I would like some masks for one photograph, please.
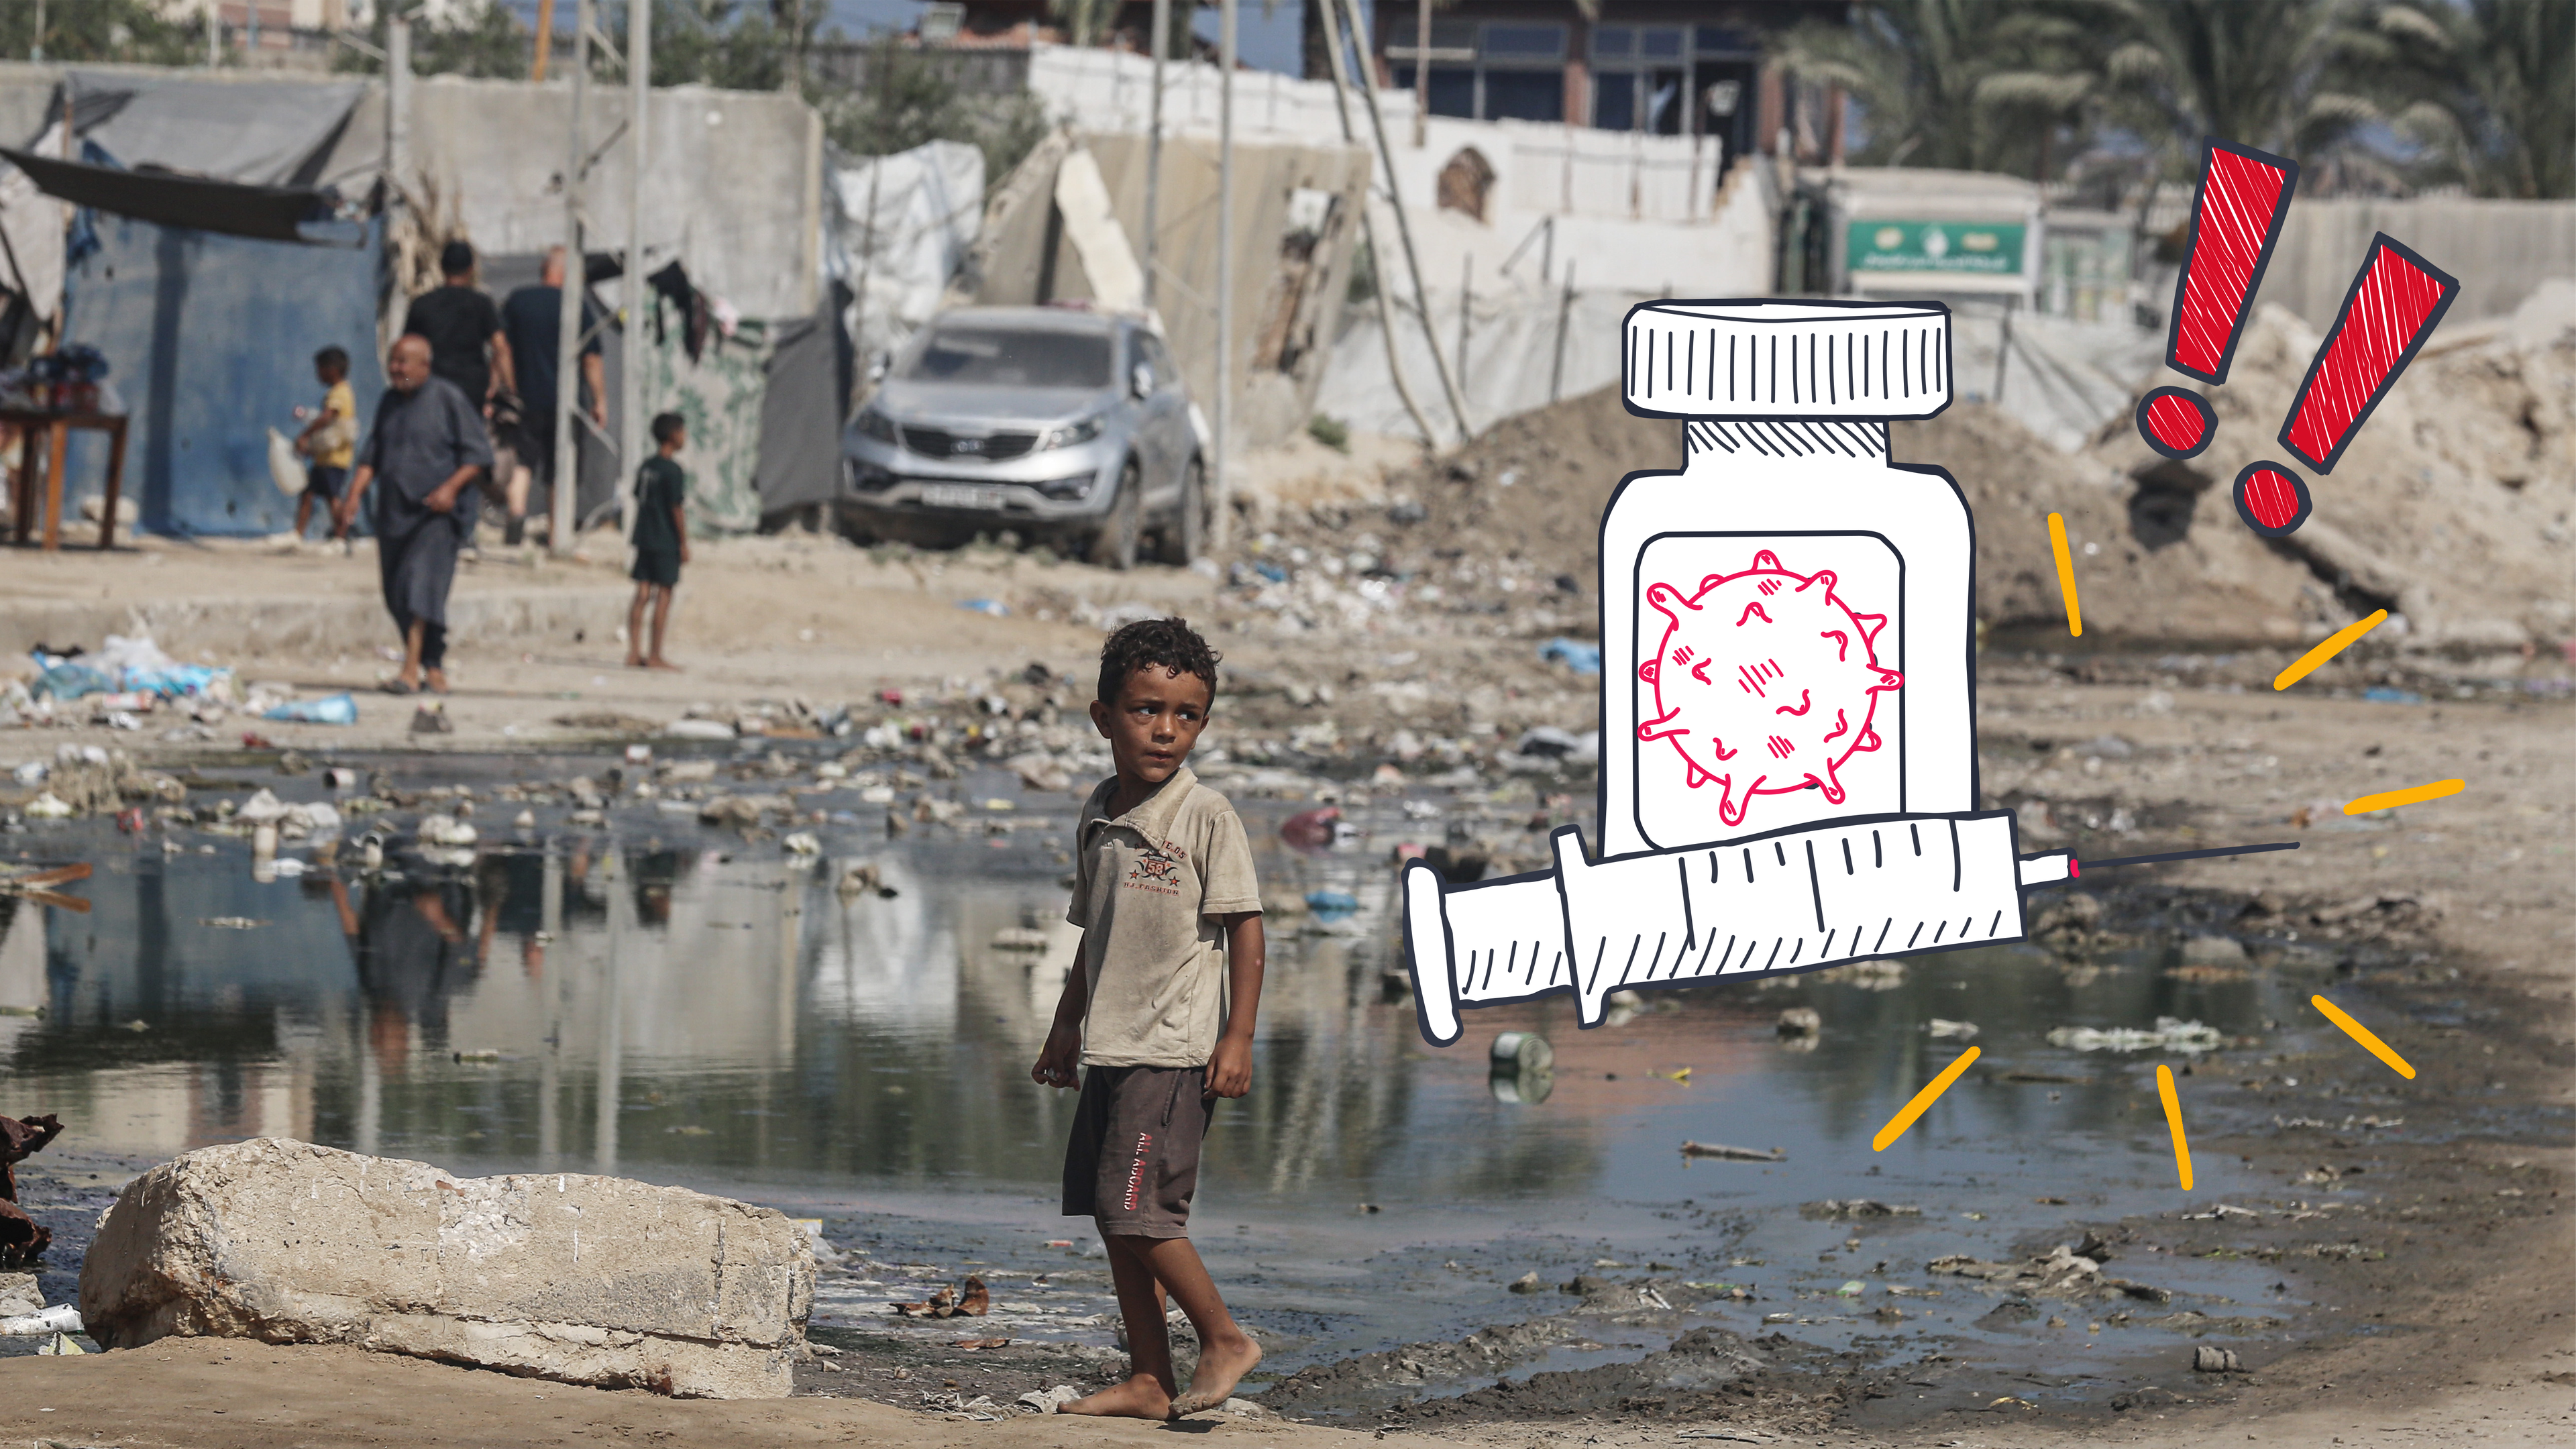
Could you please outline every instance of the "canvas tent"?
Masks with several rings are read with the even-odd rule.
[[[295,430],[293,407],[318,400],[310,357],[326,344],[347,350],[362,410],[370,410],[383,385],[376,350],[380,227],[339,195],[336,182],[372,188],[373,167],[344,168],[337,160],[365,87],[359,82],[219,82],[163,72],[66,70],[41,130],[17,151],[27,164],[0,178],[0,216],[22,272],[50,246],[68,305],[65,339],[99,349],[131,417],[126,494],[138,499],[145,528],[179,534],[266,534],[290,526],[294,504],[272,484],[266,461],[266,429]],[[78,436],[66,469],[67,500],[94,494],[103,485],[104,440]],[[38,186],[78,205],[66,240],[60,204],[31,194]],[[74,160],[62,161],[65,102],[72,118]],[[279,240],[282,228],[311,239]]]

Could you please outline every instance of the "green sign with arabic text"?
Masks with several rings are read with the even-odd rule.
[[[2019,275],[2023,270],[2026,226],[2020,223],[1970,223],[1933,221],[1855,220],[1847,224],[1847,265],[1850,272],[1927,272],[1999,276]]]

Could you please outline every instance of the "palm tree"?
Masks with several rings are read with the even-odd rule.
[[[2111,93],[2140,134],[2163,143],[2172,162],[2196,164],[2203,138],[2212,136],[2300,158],[2332,147],[2364,123],[2382,118],[2376,105],[2333,86],[2341,47],[2350,39],[2351,6],[2344,0],[2099,0],[2099,7],[2124,37],[2105,59]]]
[[[2349,64],[2387,94],[2411,101],[2389,117],[2400,130],[2431,148],[2445,169],[2478,194],[2526,199],[2576,196],[2576,7],[2565,0],[2437,0],[2431,4],[2379,3],[2348,41]]]
[[[1804,22],[1776,38],[1774,52],[1792,75],[1841,86],[1862,104],[1868,137],[1859,155],[1884,164],[2030,172],[2045,170],[2050,137],[2060,125],[2079,118],[2101,80],[2091,35],[2080,17],[2014,0],[1889,0],[1856,6],[1850,24]]]

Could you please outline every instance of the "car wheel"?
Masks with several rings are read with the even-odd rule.
[[[1176,567],[1185,567],[1204,555],[1208,544],[1209,523],[1203,464],[1196,457],[1188,463],[1183,476],[1180,500],[1173,517],[1160,532],[1160,561]]]
[[[1091,545],[1090,562],[1094,565],[1122,571],[1133,569],[1137,561],[1142,530],[1141,471],[1132,457],[1123,467],[1115,485],[1115,493],[1107,515]]]

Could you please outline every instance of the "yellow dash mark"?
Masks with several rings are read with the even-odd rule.
[[[2173,1077],[2169,1068],[2160,1064],[2157,1068],[2158,1089],[2171,1132],[2181,1189],[2187,1192],[2192,1189],[2194,1180],[2190,1154]]]
[[[2274,682],[2275,691],[2286,689],[2301,680],[2355,642],[2389,617],[2386,609],[2381,609],[2331,635],[2277,675]]]
[[[2054,558],[2068,617],[2070,636],[2080,637],[2082,633],[2080,602],[2063,518],[2061,514],[2051,513],[2047,518]]]
[[[1979,1048],[1971,1046],[1910,1100],[1873,1138],[1873,1149],[1882,1151],[1902,1136],[1981,1054]]]
[[[2463,779],[2451,779],[2399,790],[2368,795],[2352,800],[2342,808],[2347,816],[2356,816],[2458,794],[2466,787]]]
[[[2313,995],[2311,1003],[2332,1022],[2403,1077],[2411,1080],[2417,1075],[2414,1068],[2372,1032],[2321,995]]]

